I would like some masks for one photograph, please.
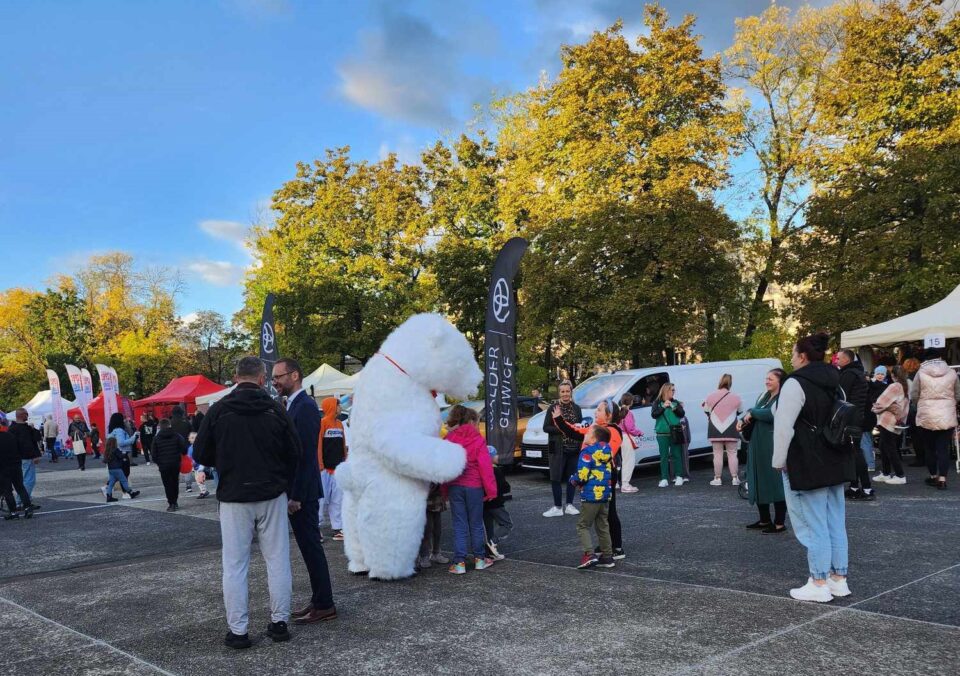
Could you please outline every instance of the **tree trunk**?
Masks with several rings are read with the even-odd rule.
[[[552,350],[553,332],[551,328],[548,334],[545,344],[543,359],[546,374],[547,374],[548,383],[554,379],[551,372],[552,370]]]
[[[758,278],[757,285],[750,307],[747,324],[741,347],[745,348],[749,347],[753,335],[757,328],[760,314],[764,306],[764,298],[774,273],[775,267],[779,260],[779,251],[781,244],[780,238],[771,238],[770,249],[762,272]]]

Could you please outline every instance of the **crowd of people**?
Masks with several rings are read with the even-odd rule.
[[[106,465],[108,478],[101,490],[109,503],[118,484],[124,498],[133,499],[140,493],[129,484],[131,458],[139,451],[158,468],[170,512],[177,511],[181,478],[188,493],[196,481],[201,499],[208,494],[207,483],[216,481],[222,542],[223,592],[228,628],[224,644],[239,649],[250,647],[247,578],[255,535],[266,565],[272,615],[266,635],[278,643],[291,638],[287,623],[308,624],[335,619],[337,613],[320,526],[327,515],[336,541],[343,539],[342,500],[335,470],[349,455],[338,399],[328,398],[320,405],[302,390],[303,371],[294,359],[280,359],[273,367],[271,382],[281,398],[273,399],[265,389],[267,374],[262,360],[249,356],[238,361],[235,390],[213,405],[205,418],[188,419],[179,406],[166,418],[145,415],[138,430],[120,412],[111,417],[102,443],[95,425],[89,428],[77,415],[66,434],[82,472],[89,452]],[[798,340],[792,354],[792,374],[776,368],[766,374],[764,391],[751,408],[733,391],[732,377],[727,374],[700,404],[713,448],[713,486],[723,486],[724,458],[734,486],[743,478],[759,518],[745,528],[765,534],[785,533],[788,513],[795,536],[807,549],[809,579],[789,594],[799,600],[822,602],[850,594],[844,499],[875,500],[874,483],[906,484],[901,455],[904,432],[908,429],[918,456],[926,459],[931,487],[945,489],[951,437],[957,425],[960,381],[935,349],[924,352],[922,363],[877,367],[869,378],[852,352],[840,350],[833,364],[826,362],[827,336],[820,334]],[[583,553],[578,568],[610,568],[626,556],[616,496],[639,492],[631,482],[641,435],[632,416],[633,396],[600,401],[589,425],[573,397],[572,384],[565,380],[558,388],[559,399],[548,408],[544,427],[549,439],[549,466],[553,505],[543,516],[577,515],[576,534]],[[514,526],[506,505],[511,488],[480,432],[476,410],[456,404],[446,417],[446,440],[463,447],[466,463],[459,478],[430,488],[416,571],[441,563],[456,575],[487,569],[503,558],[498,547]],[[47,419],[41,430],[30,426],[22,408],[13,422],[0,421],[0,494],[8,507],[7,519],[31,516],[40,507],[30,498],[43,448],[55,463],[58,431]],[[689,482],[687,412],[672,382],[663,383],[650,406],[660,457],[660,489]],[[293,611],[290,529],[307,568],[311,597]],[[452,560],[441,553],[442,514],[449,509],[453,536]],[[879,429],[880,473],[875,472],[874,428]],[[741,476],[738,449],[746,443],[745,471]],[[840,436],[832,433],[837,419],[844,421]]]

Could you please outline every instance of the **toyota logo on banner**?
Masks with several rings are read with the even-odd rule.
[[[262,348],[265,354],[272,354],[274,350],[275,337],[273,327],[269,324],[263,324],[262,329]]]
[[[510,292],[508,283],[503,277],[496,282],[492,298],[492,307],[495,319],[502,324],[506,322],[510,315]]]

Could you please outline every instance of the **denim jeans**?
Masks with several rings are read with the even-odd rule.
[[[24,486],[28,495],[32,498],[32,492],[36,482],[36,466],[32,460],[21,460],[21,467]],[[20,499],[18,494],[17,497],[17,505],[20,506]]]
[[[472,553],[477,559],[485,556],[483,513],[483,488],[453,485],[449,487],[449,497],[453,524],[454,544],[454,553],[453,562],[458,563],[464,562],[468,553]],[[468,547],[472,548],[472,552],[468,552]]]
[[[869,471],[871,472],[875,471],[875,452],[872,431],[864,431],[860,440],[860,446]]]
[[[846,577],[848,569],[848,541],[845,526],[845,507],[844,488],[843,484],[814,490],[796,491],[791,489],[787,473],[783,473],[784,493],[796,539],[807,549],[809,574],[814,580],[825,580],[830,573]]]
[[[108,496],[111,495],[115,484],[119,483],[125,493],[130,493],[130,489],[125,475],[124,474],[122,469],[109,469],[108,472],[107,492]]]

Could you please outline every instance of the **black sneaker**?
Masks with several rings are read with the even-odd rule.
[[[938,485],[938,480],[933,477],[929,477],[924,480],[925,484],[932,487],[937,487]]]
[[[857,499],[861,501],[874,501],[877,499],[875,490],[871,490],[868,494],[866,491],[861,491]]]
[[[271,622],[268,626],[266,632],[267,636],[275,642],[285,642],[290,640],[291,636],[288,630],[287,623],[283,621],[276,622]]]
[[[616,548],[613,550],[613,554],[612,558],[615,560],[621,560],[627,557],[623,549],[624,548]]]
[[[613,555],[609,557],[605,556],[601,556],[597,561],[596,566],[600,568],[612,568],[616,566]]]
[[[15,511],[4,515],[4,520],[8,520],[6,521],[13,520],[21,518],[19,512]]]
[[[224,643],[228,647],[236,649],[245,649],[251,647],[252,643],[249,638],[248,634],[238,635],[231,633],[233,632],[228,631],[225,637]]]
[[[165,510],[168,512],[174,512],[178,510],[178,505],[174,504],[173,505],[169,505],[167,509]]]
[[[844,494],[846,499],[859,499],[860,493],[862,492],[858,489],[847,488]]]
[[[119,499],[111,496],[107,496],[106,501],[107,503],[118,502],[119,502]]]
[[[134,491],[131,491],[129,494],[130,498],[136,498],[140,493],[139,489]]]

